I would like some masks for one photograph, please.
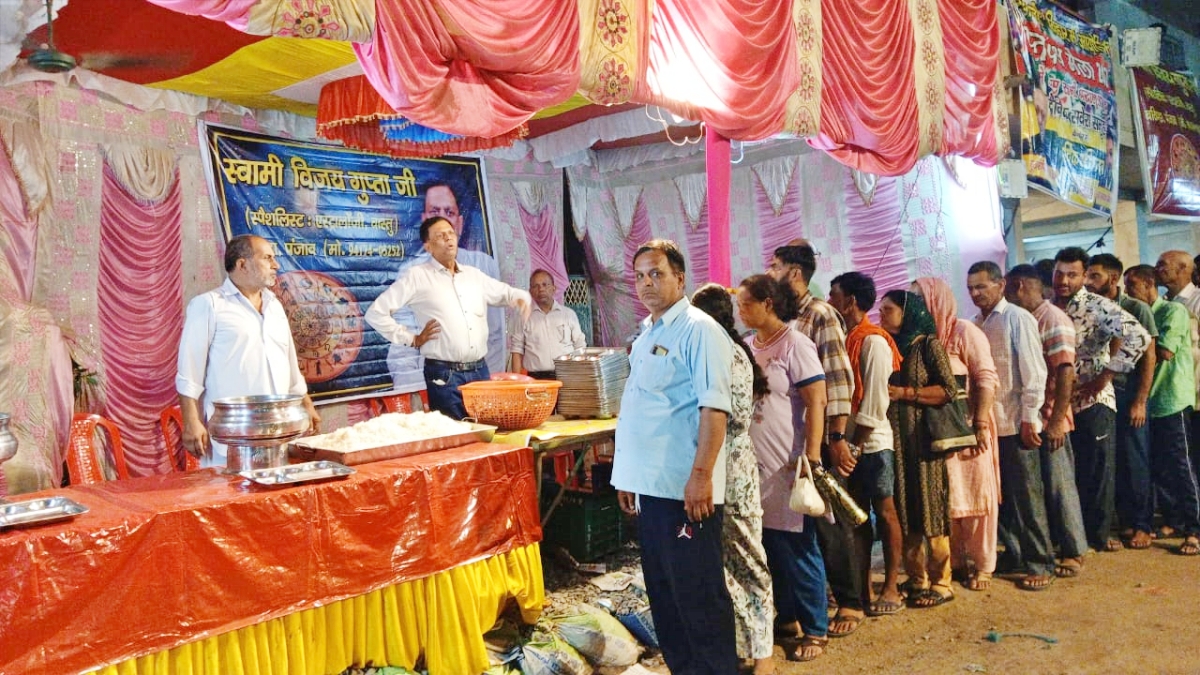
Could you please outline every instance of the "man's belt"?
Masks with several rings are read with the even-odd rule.
[[[448,369],[459,372],[465,372],[479,370],[486,366],[486,361],[481,359],[473,362],[456,362],[425,358],[425,366],[434,366]]]

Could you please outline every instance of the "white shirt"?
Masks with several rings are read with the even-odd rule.
[[[476,268],[460,264],[456,265],[458,272],[453,273],[433,258],[410,267],[372,303],[365,316],[366,322],[392,343],[411,346],[415,335],[391,316],[402,307],[409,307],[416,317],[418,326],[423,327],[430,319],[437,320],[441,327],[440,333],[421,347],[421,355],[427,358],[457,362],[470,362],[485,359],[488,349],[487,306],[514,306],[520,298],[532,303],[528,293],[491,278]]]
[[[1172,300],[1186,306],[1190,314],[1190,320],[1193,358],[1195,364],[1200,364],[1200,290],[1193,284],[1189,282]],[[1195,368],[1197,391],[1200,392],[1200,365]]]
[[[289,322],[282,305],[272,292],[264,289],[262,293],[262,310],[261,315],[230,280],[226,279],[221,287],[194,297],[187,305],[177,364],[176,389],[179,394],[196,399],[204,398],[205,419],[210,418],[214,409],[212,401],[223,398],[254,395],[307,394],[307,386],[299,367]],[[204,460],[204,466],[225,466],[224,445],[213,442],[213,454]]]
[[[574,311],[554,302],[549,312],[545,312],[535,303],[532,308],[529,319],[525,321],[518,320],[510,339],[510,352],[523,355],[523,365],[527,371],[551,371],[555,370],[554,359],[587,345],[577,316]]]
[[[1042,351],[1042,343],[1036,320],[1031,313],[1001,298],[986,318],[977,313],[973,321],[987,336],[998,377],[994,407],[998,437],[1019,435],[1021,423],[1029,423],[1035,432],[1041,433],[1041,412],[1045,397],[1047,370]]]
[[[861,375],[864,388],[864,394],[857,413],[851,417],[847,435],[852,438],[857,425],[868,426],[873,430],[861,447],[864,455],[894,449],[892,430],[886,414],[890,403],[887,385],[892,372],[893,357],[891,348],[883,337],[878,335],[869,335],[864,339],[860,360]]]

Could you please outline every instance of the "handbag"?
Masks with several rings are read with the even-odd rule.
[[[930,437],[930,450],[935,453],[947,453],[977,446],[978,441],[973,428],[967,421],[968,413],[965,376],[956,376],[957,391],[954,397],[945,404],[934,406],[926,406],[924,412],[924,422]]]
[[[816,517],[824,516],[828,507],[817,488],[813,476],[809,461],[803,453],[798,460],[794,479],[790,495],[789,506],[791,510],[801,514]]]

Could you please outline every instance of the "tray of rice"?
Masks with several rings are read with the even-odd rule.
[[[498,427],[454,420],[440,413],[419,411],[412,413],[388,413],[330,433],[300,438],[289,445],[289,452],[291,456],[307,461],[322,460],[335,462],[348,466],[414,455],[457,447],[476,442],[490,442]]]

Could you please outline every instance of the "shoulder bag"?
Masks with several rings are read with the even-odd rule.
[[[945,404],[934,406],[924,406],[924,420],[930,439],[930,449],[935,453],[949,453],[977,446],[978,442],[973,428],[968,422],[968,413],[965,376],[956,376],[956,392],[953,398]]]

